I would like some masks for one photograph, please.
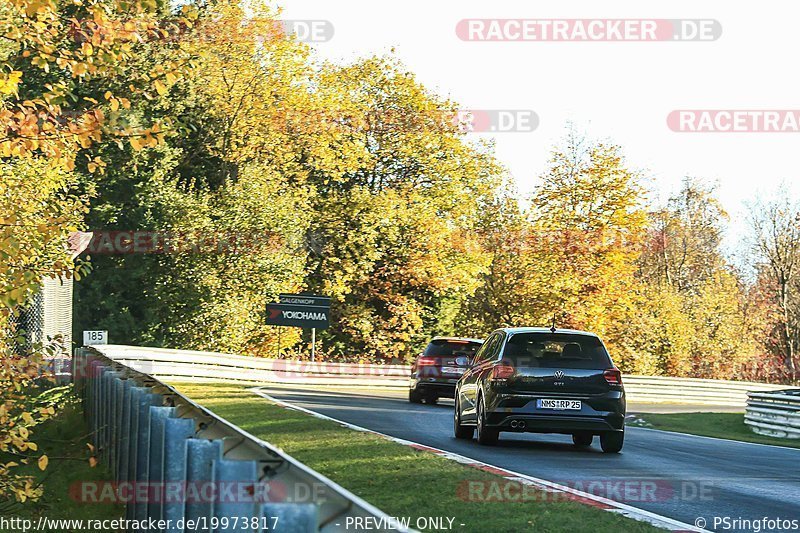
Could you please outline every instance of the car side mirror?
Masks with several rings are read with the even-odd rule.
[[[461,367],[466,367],[471,366],[469,358],[468,358],[464,356],[460,356],[455,358],[455,364]]]

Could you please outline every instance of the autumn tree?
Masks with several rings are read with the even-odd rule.
[[[478,275],[486,266],[486,259],[474,232],[479,211],[493,196],[500,172],[487,146],[470,144],[456,121],[456,105],[429,92],[401,64],[390,58],[371,58],[343,67],[327,66],[321,74],[321,86],[326,101],[339,102],[330,108],[340,116],[333,122],[352,156],[340,163],[341,173],[313,167],[308,178],[316,193],[314,207],[321,216],[313,221],[308,233],[309,253],[308,287],[332,294],[343,312],[334,315],[336,323],[323,340],[338,355],[356,354],[366,359],[406,359],[423,345],[431,334],[453,331],[453,322],[461,301],[478,287]]]
[[[780,311],[780,317],[777,325],[780,336],[779,350],[790,379],[795,379],[797,372],[797,363],[796,358],[800,317],[800,281],[798,268],[800,268],[800,207],[793,202],[786,190],[781,190],[774,200],[756,202],[751,208],[751,221],[756,257],[773,290],[773,298]]]
[[[178,252],[95,257],[93,278],[77,286],[78,327],[112,325],[118,339],[137,344],[182,346],[263,354],[275,340],[274,332],[263,324],[264,304],[301,283],[304,261],[302,237],[308,216],[307,189],[303,187],[304,172],[297,161],[297,134],[285,120],[292,110],[298,114],[310,105],[297,88],[310,83],[303,45],[279,32],[275,14],[256,5],[248,17],[237,3],[220,2],[202,8],[194,31],[184,37],[184,49],[197,59],[193,76],[178,80],[162,100],[133,102],[132,112],[139,117],[169,116],[181,134],[169,136],[155,149],[143,154],[128,146],[104,145],[102,157],[114,162],[102,175],[84,176],[85,184],[100,192],[86,221],[94,228],[149,231],[184,235],[187,244],[200,244],[199,253],[190,248]],[[327,158],[336,148],[331,147],[314,151]],[[157,48],[147,57],[154,62],[161,60]],[[227,240],[239,242],[237,246],[216,248]],[[112,301],[105,296],[110,290],[117,295]]]
[[[681,188],[662,205],[657,205],[650,211],[648,232],[638,264],[641,287],[643,316],[649,319],[633,321],[638,326],[633,337],[639,340],[637,359],[650,357],[655,365],[645,365],[643,369],[654,368],[657,374],[693,377],[724,378],[736,377],[738,369],[751,355],[753,349],[752,334],[747,320],[745,287],[738,273],[728,260],[723,248],[723,231],[729,217],[716,196],[715,187],[698,178],[686,178],[682,181]]]
[[[140,43],[165,37],[173,27],[190,28],[193,15],[188,7],[178,16],[163,16],[155,4],[137,1],[124,3],[84,0],[66,3],[32,0],[7,0],[0,5],[0,31],[4,37],[0,50],[0,162],[3,171],[0,188],[0,331],[6,331],[12,316],[37,291],[44,277],[69,277],[79,273],[66,245],[68,234],[79,226],[85,209],[85,195],[78,190],[74,171],[79,164],[89,172],[102,171],[106,163],[86,150],[109,137],[140,146],[154,146],[162,137],[168,121],[155,120],[131,125],[124,117],[133,97],[154,98],[188,69],[192,61],[172,42],[173,56],[155,69],[127,75],[123,84],[119,77],[140,50]],[[22,501],[39,497],[41,490],[32,477],[16,473],[18,466],[35,460],[43,471],[49,459],[37,453],[38,447],[33,437],[37,426],[54,415],[59,396],[42,389],[44,346],[35,346],[21,355],[16,348],[16,339],[3,339],[0,387],[0,499]],[[124,97],[116,90],[124,86]]]
[[[457,318],[458,332],[482,339],[495,328],[520,324],[529,323],[528,308],[545,306],[531,303],[539,299],[547,299],[548,292],[545,287],[535,286],[531,283],[530,268],[530,246],[527,220],[518,200],[516,187],[511,183],[506,183],[496,191],[495,199],[483,206],[479,214],[476,231],[482,248],[488,256],[488,265],[480,278],[480,284],[475,292],[464,301]]]
[[[33,476],[16,473],[20,466],[30,462],[37,463],[43,471],[48,465],[48,457],[40,453],[34,438],[37,426],[54,415],[58,396],[41,388],[37,379],[44,370],[45,346],[35,346],[33,350],[20,351],[17,347],[21,339],[6,336],[11,329],[10,321],[39,286],[45,277],[70,276],[74,274],[74,266],[65,246],[68,233],[78,225],[85,208],[81,199],[70,190],[68,173],[39,158],[24,160],[6,160],[1,163],[3,177],[0,181],[0,292],[3,300],[0,309],[0,348],[2,352],[0,363],[0,510],[9,500],[21,502],[39,497],[42,492]]]
[[[556,313],[561,325],[590,329],[604,336],[614,351],[626,334],[624,325],[629,317],[636,312],[632,296],[636,290],[635,265],[645,226],[644,193],[638,172],[628,169],[619,146],[593,141],[571,131],[562,145],[553,152],[549,169],[534,192],[530,217],[532,233],[537,239],[535,250],[554,259],[558,267],[540,273],[533,264],[532,277],[544,276],[547,285],[557,288],[551,308],[539,310],[539,321]],[[541,264],[547,268],[552,261]]]
[[[93,279],[78,287],[79,316],[114,324],[119,336],[131,342],[219,349],[271,355],[277,334],[262,324],[264,305],[279,293],[306,288],[330,293],[335,299],[334,326],[322,343],[338,356],[360,353],[372,358],[404,358],[433,329],[450,327],[460,299],[472,291],[483,260],[470,230],[482,198],[490,196],[497,171],[487,147],[469,146],[454,119],[456,105],[433,96],[394,60],[373,58],[344,68],[326,64],[318,74],[309,64],[307,47],[276,30],[275,14],[265,10],[246,15],[236,3],[218,3],[203,11],[197,25],[198,38],[187,49],[200,55],[196,77],[173,85],[164,103],[133,102],[132,112],[148,117],[164,112],[185,128],[186,135],[167,137],[162,145],[146,154],[107,145],[100,157],[114,161],[102,176],[87,176],[86,183],[101,193],[88,218],[94,227],[128,229],[168,229],[198,234],[271,232],[280,238],[281,247],[256,247],[239,254],[177,254],[96,258]],[[377,324],[385,329],[373,337],[370,330]],[[117,296],[113,302],[103,296],[111,289]]]
[[[657,208],[650,213],[650,231],[640,263],[643,277],[657,285],[669,285],[681,292],[689,291],[698,292],[702,284],[711,278],[725,263],[721,250],[723,230],[729,218],[715,194],[715,187],[706,185],[701,179],[688,177],[683,180],[680,190],[669,198],[665,206]]]

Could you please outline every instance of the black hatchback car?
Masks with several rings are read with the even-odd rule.
[[[412,364],[409,388],[409,402],[420,404],[423,400],[434,405],[440,397],[453,398],[457,381],[466,370],[468,366],[467,362],[473,358],[483,341],[478,339],[449,337],[435,337],[429,343],[424,351]]]
[[[456,438],[471,439],[475,431],[480,444],[496,444],[500,431],[572,434],[575,446],[590,446],[595,435],[599,435],[602,451],[615,454],[623,448],[626,402],[620,371],[614,366],[602,341],[594,334],[578,331],[535,328],[507,328],[493,332],[471,360],[457,361],[469,366],[457,383],[455,399],[454,430]]]

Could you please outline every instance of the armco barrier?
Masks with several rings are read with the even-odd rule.
[[[103,345],[93,347],[112,359],[128,365],[145,373],[158,376],[168,381],[238,381],[256,383],[294,383],[310,385],[374,386],[387,387],[407,387],[410,370],[408,365],[380,365],[298,361],[279,359],[271,359],[220,353],[113,345]]]
[[[350,387],[387,387],[401,390],[407,387],[410,369],[407,365],[384,365],[307,362],[259,358],[219,353],[112,345],[94,347],[110,358],[168,381],[235,381],[264,384],[269,383]],[[779,390],[785,386],[758,383],[718,380],[624,375],[623,380],[630,403],[660,403],[746,407],[748,392],[765,392]]]
[[[159,530],[183,533],[191,531],[306,532],[347,531],[347,525],[364,519],[386,526],[381,531],[407,531],[394,519],[272,446],[222,419],[151,376],[109,358],[93,348],[79,348],[75,352],[72,368],[74,385],[81,396],[98,455],[115,477],[100,487],[94,482],[86,482],[74,490],[73,497],[88,498],[87,504],[99,495],[127,504],[125,518],[132,520],[169,520],[168,526]]]
[[[782,390],[770,393],[749,393],[745,415],[745,422],[756,434],[785,438],[800,439],[800,389]]]
[[[781,389],[786,386],[751,382],[689,378],[654,377],[630,375],[624,375],[623,380],[628,401],[636,403],[662,403],[738,407],[745,408],[747,401],[747,396],[749,391],[772,391]]]

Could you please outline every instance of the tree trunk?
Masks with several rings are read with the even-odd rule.
[[[781,305],[783,314],[785,349],[785,363],[786,369],[789,374],[791,379],[794,380],[796,371],[794,361],[794,341],[791,328],[790,319],[790,312],[788,300],[788,290],[787,283],[781,283]]]

